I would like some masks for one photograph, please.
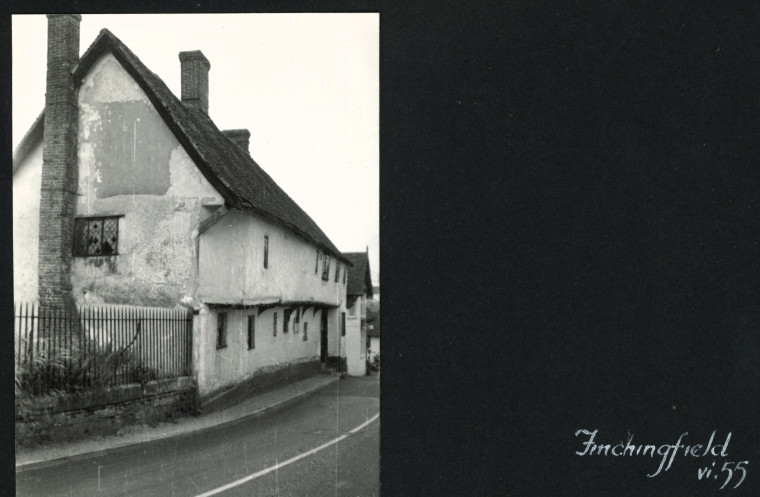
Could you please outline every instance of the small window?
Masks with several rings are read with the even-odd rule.
[[[300,308],[297,308],[295,313],[294,324],[293,330],[295,334],[299,333],[300,329],[299,330],[300,318]]]
[[[346,334],[346,314],[347,313],[343,312],[341,314],[341,336],[345,336]]]
[[[316,252],[316,259],[314,275],[318,274],[319,262],[320,256],[320,252],[318,249]]]
[[[118,217],[99,217],[97,218],[76,218],[75,223],[74,248],[74,256],[84,257],[91,256],[104,256],[117,255],[118,241]]]
[[[308,337],[308,322],[306,322],[304,323],[303,332],[303,341],[307,341]]]
[[[263,264],[265,269],[269,268],[268,267],[268,258],[269,244],[269,240],[268,236],[264,236],[264,259]]]
[[[277,334],[277,313],[276,311],[273,315],[273,336],[276,336]]]
[[[329,256],[325,254],[323,259],[323,263],[322,280],[327,281],[329,281],[330,259]]]
[[[288,333],[289,329],[291,313],[293,312],[289,309],[285,309],[284,313],[283,324],[283,333]]]
[[[250,350],[255,348],[255,315],[248,315],[248,324],[247,337],[248,349]]]
[[[356,315],[356,301],[354,301],[354,302],[349,308],[349,317],[355,317]]]
[[[335,277],[334,282],[338,282],[339,281],[340,273],[340,268],[341,264],[338,262],[336,265]]]
[[[345,285],[347,281],[347,267],[345,264],[343,267],[343,284]]]
[[[216,348],[218,349],[227,347],[227,313],[218,313],[217,320],[217,339]]]

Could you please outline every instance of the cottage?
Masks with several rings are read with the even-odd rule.
[[[351,264],[348,273],[346,294],[347,298],[346,306],[348,311],[346,329],[346,354],[348,374],[358,376],[366,375],[367,348],[367,301],[373,297],[373,288],[371,279],[369,261],[367,252],[343,253]]]
[[[378,355],[380,354],[380,322],[379,305],[374,308],[370,305],[368,305],[367,314],[367,325],[368,347],[371,356]]]
[[[17,148],[13,163],[14,288],[16,301],[38,301],[40,305],[61,306],[95,302],[141,306],[172,307],[182,305],[194,308],[193,367],[202,399],[264,371],[275,373],[286,368],[327,364],[329,357],[345,355],[341,329],[346,310],[346,272],[351,263],[307,214],[271,178],[250,156],[248,130],[220,131],[209,117],[209,62],[200,51],[181,52],[181,95],[180,99],[115,36],[105,28],[80,59],[79,54],[79,15],[48,15],[48,62],[45,108]]]

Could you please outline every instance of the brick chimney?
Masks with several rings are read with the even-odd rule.
[[[230,139],[234,142],[242,149],[250,155],[249,144],[251,133],[246,129],[233,129],[229,130],[224,130],[223,133]]]
[[[181,64],[181,99],[182,103],[189,107],[194,107],[200,109],[204,114],[208,115],[208,110],[209,104],[208,100],[209,84],[208,75],[210,68],[210,64],[207,58],[200,51],[179,52],[179,57]]]
[[[77,14],[50,14],[48,18],[47,66],[43,140],[43,160],[41,184],[38,292],[41,306],[67,306],[73,303],[71,279],[71,267],[75,212],[78,182],[77,155],[78,114],[77,93],[71,72],[79,57],[79,44],[81,16]]]

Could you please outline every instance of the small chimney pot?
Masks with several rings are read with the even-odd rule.
[[[246,129],[232,129],[230,130],[224,130],[223,133],[231,140],[247,153],[250,155],[249,145],[251,133]]]

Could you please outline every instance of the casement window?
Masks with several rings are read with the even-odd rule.
[[[264,256],[263,265],[266,270],[268,267],[268,263],[269,243],[269,237],[265,235],[264,240]]]
[[[276,336],[277,334],[277,313],[276,311],[273,315],[273,336]]]
[[[118,251],[118,222],[119,216],[114,217],[99,217],[79,218],[75,219],[74,252],[74,256],[82,257],[95,256],[104,256],[117,255]]]
[[[304,323],[303,332],[303,341],[307,341],[308,339],[308,322],[306,322]]]
[[[338,261],[336,264],[336,268],[334,282],[338,282],[339,281],[340,273],[340,269],[341,265]]]
[[[345,336],[346,334],[346,314],[347,313],[343,312],[341,314],[341,336]]]
[[[320,251],[318,250],[317,249],[316,254],[315,270],[314,273],[315,275],[318,274],[319,263],[320,255]]]
[[[255,348],[255,315],[249,315],[248,320],[247,339],[248,349],[250,350]]]
[[[322,280],[327,281],[329,281],[330,259],[330,257],[326,254],[324,254],[323,262],[322,279]]]
[[[227,347],[227,313],[218,313],[217,318],[217,337],[216,348],[219,349]]]
[[[288,333],[290,324],[290,319],[292,311],[289,309],[285,309],[284,313],[283,324],[283,333]]]

